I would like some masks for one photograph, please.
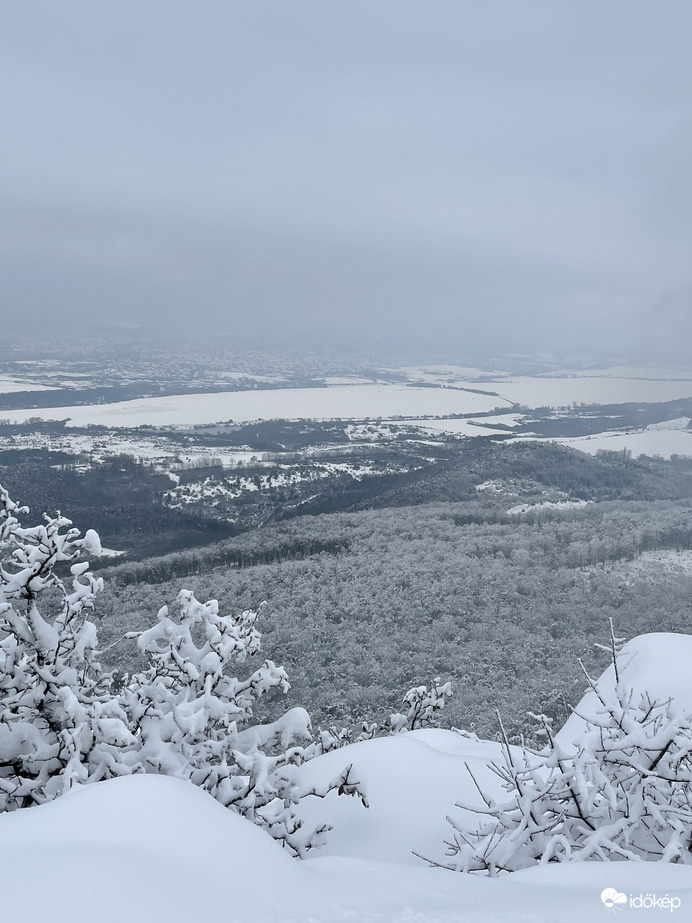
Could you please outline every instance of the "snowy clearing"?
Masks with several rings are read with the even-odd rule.
[[[592,455],[601,450],[618,451],[629,450],[635,458],[642,454],[650,456],[658,455],[668,460],[672,455],[692,456],[692,432],[675,427],[671,429],[663,428],[664,424],[658,424],[654,427],[648,427],[643,430],[624,432],[613,431],[588,436],[572,438],[559,438],[550,440]],[[516,440],[524,439],[532,437],[520,437]]]
[[[564,510],[582,508],[592,503],[594,501],[580,500],[562,500],[560,501],[546,501],[538,503],[528,503],[519,505],[511,508],[505,512],[509,515],[520,515],[533,510]],[[479,485],[480,488],[485,485]],[[491,490],[493,488],[484,488]]]
[[[647,571],[653,568],[672,574],[692,574],[692,551],[688,550],[676,551],[667,549],[663,550],[644,551],[634,560],[621,565],[629,572],[638,573]]]
[[[683,430],[689,427],[691,420],[689,417],[680,417],[673,419],[648,425],[646,429],[649,431],[664,430]]]
[[[26,381],[9,378],[0,376],[0,394],[5,394],[21,392],[52,391],[57,389],[42,385],[36,384]]]
[[[127,554],[127,552],[123,550],[118,550],[102,547],[101,550],[101,554],[97,557],[104,558],[120,557]]]
[[[415,426],[432,433],[444,433],[468,437],[485,436],[500,432],[492,427],[500,425],[511,428],[517,425],[522,419],[522,414],[509,413],[489,416],[476,419],[449,419],[431,420],[419,419],[402,422],[400,426]],[[397,421],[391,421],[395,426]]]

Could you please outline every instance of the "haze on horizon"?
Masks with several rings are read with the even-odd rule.
[[[640,0],[562,4],[521,0],[336,2],[267,0],[261,2],[157,0],[96,4],[84,0],[38,1],[6,7],[3,18],[0,113],[5,132],[0,217],[3,269],[2,318],[4,331],[116,329],[249,337],[274,344],[426,348],[466,355],[545,351],[685,361],[692,332],[691,81],[692,6],[679,0],[656,6]]]

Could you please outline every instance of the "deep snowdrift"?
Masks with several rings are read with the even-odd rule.
[[[474,805],[480,804],[480,796],[467,769],[467,764],[483,788],[499,796],[502,791],[497,777],[488,767],[488,762],[501,760],[501,748],[497,743],[466,739],[456,732],[439,729],[429,729],[356,743],[306,763],[301,769],[302,781],[306,788],[324,784],[353,762],[356,776],[364,781],[370,807],[366,810],[353,798],[310,799],[303,802],[299,812],[308,824],[313,826],[321,819],[333,825],[327,844],[320,852],[320,856],[335,855],[409,864],[422,866],[421,860],[412,855],[414,850],[427,857],[444,859],[443,841],[448,835],[446,817],[453,809],[456,817],[467,814],[453,807],[458,800]]]
[[[366,783],[370,810],[349,798],[315,799],[304,808],[306,819],[325,819],[335,825],[326,850],[303,862],[292,859],[260,829],[226,809],[190,783],[154,776],[132,776],[80,788],[50,804],[0,816],[0,920],[4,923],[199,923],[270,923],[352,921],[419,923],[491,923],[581,923],[608,919],[600,894],[609,887],[626,895],[618,908],[637,919],[660,919],[672,909],[637,909],[637,900],[671,898],[678,903],[674,919],[692,919],[692,868],[654,863],[601,863],[567,864],[532,869],[495,880],[429,868],[410,853],[412,849],[433,856],[442,856],[441,841],[447,834],[445,819],[457,800],[477,801],[478,795],[465,768],[467,763],[485,787],[498,784],[486,764],[499,756],[497,744],[470,740],[450,731],[427,730],[356,744],[312,761],[302,768],[305,785],[336,773],[350,762]],[[687,670],[692,652],[692,637],[672,635],[651,635],[633,640],[625,649],[627,680],[688,707],[692,699]],[[569,722],[564,734],[579,733],[578,718]],[[613,682],[607,670],[600,682]],[[579,710],[590,708],[587,696]]]
[[[5,923],[222,923],[329,923],[341,921],[420,923],[488,923],[501,920],[513,923],[579,923],[607,918],[599,895],[608,886],[635,897],[643,893],[667,894],[681,901],[677,919],[686,919],[692,904],[692,871],[680,866],[626,863],[550,866],[495,880],[400,863],[332,856],[300,861],[289,858],[282,848],[254,825],[227,810],[190,783],[155,776],[132,776],[81,788],[53,803],[0,817],[0,919]],[[435,759],[428,754],[419,764],[420,747],[377,746],[384,770],[395,770],[406,749],[412,766],[432,770]],[[398,816],[408,813],[406,802],[379,811],[379,821],[396,836]],[[662,912],[638,910],[636,919]],[[363,842],[364,852],[372,851],[372,843]],[[415,805],[415,794],[410,792],[407,802]]]
[[[618,656],[618,666],[621,682],[635,693],[635,698],[645,692],[661,703],[670,698],[678,709],[692,714],[692,673],[689,668],[692,663],[692,635],[665,632],[644,634],[634,638],[623,646]],[[584,720],[595,716],[601,706],[593,690],[588,690],[556,737],[562,745],[569,746],[584,729]],[[614,669],[612,665],[606,669],[597,682],[597,687],[605,693],[614,690],[616,685]]]

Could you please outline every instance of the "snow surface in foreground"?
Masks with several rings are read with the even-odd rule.
[[[158,776],[132,776],[80,788],[50,804],[0,817],[0,905],[3,923],[195,923],[209,920],[218,923],[329,923],[339,921],[433,923],[509,921],[519,923],[576,923],[607,918],[599,895],[608,886],[629,894],[651,893],[674,896],[680,900],[679,920],[692,905],[692,873],[686,867],[631,863],[558,866],[521,872],[500,880],[466,876],[423,866],[328,855],[302,862],[292,859],[258,827],[229,811],[190,783]],[[656,911],[637,910],[637,916],[653,917]],[[419,782],[434,787],[435,779],[422,776]],[[396,764],[384,758],[383,771]]]
[[[666,702],[669,698],[677,708],[692,713],[692,674],[689,667],[692,662],[692,635],[666,632],[638,635],[623,646],[618,659],[620,678],[626,689],[635,691],[634,704],[640,695],[646,693],[659,702]],[[595,718],[603,709],[595,693],[589,688],[563,727],[556,735],[556,739],[565,746],[571,745],[584,729],[584,719]],[[604,672],[596,683],[598,689],[607,695],[615,689],[616,681],[612,664]]]
[[[409,855],[407,848],[422,820],[422,839],[434,829],[442,833],[444,820],[431,805],[453,795],[455,770],[460,773],[474,746],[449,732],[416,732],[408,736],[360,743],[361,769],[374,770],[370,813],[361,808],[362,828],[332,833],[332,846],[311,860],[293,860],[259,828],[228,810],[190,783],[158,776],[133,776],[85,786],[51,803],[0,817],[0,919],[5,923],[207,923],[335,923],[340,920],[376,923],[581,923],[608,918],[600,897],[604,888],[614,888],[629,897],[645,894],[667,895],[681,901],[675,919],[688,919],[692,904],[692,871],[687,867],[647,863],[587,863],[536,868],[495,880],[429,868]],[[663,910],[636,910],[635,920],[659,918]],[[492,755],[493,744],[480,743],[474,760]],[[354,754],[351,746],[335,754],[334,764]],[[320,805],[351,803],[351,799],[332,797]]]
[[[303,809],[306,822],[326,820],[334,825],[327,847],[303,863],[291,858],[259,828],[225,808],[191,783],[159,776],[131,776],[79,788],[49,804],[0,816],[0,922],[5,923],[222,923],[483,923],[585,923],[609,919],[600,895],[607,887],[625,895],[621,918],[692,920],[692,867],[643,862],[573,863],[537,867],[495,880],[430,868],[411,854],[412,849],[441,859],[446,817],[457,800],[479,801],[466,765],[488,792],[497,794],[498,781],[486,764],[499,756],[498,744],[466,738],[452,731],[426,730],[354,744],[304,764],[301,777],[305,785],[332,777],[349,763],[365,782],[371,806],[367,811],[352,797],[315,799]],[[692,636],[652,633],[632,640],[623,650],[625,680],[636,689],[646,688],[659,697],[671,696],[679,707],[692,708],[692,682],[687,671],[692,655]],[[636,900],[673,898],[678,908],[637,908]],[[579,718],[570,719],[561,734],[569,740],[579,729]],[[586,715],[595,705],[586,695],[577,710]],[[598,681],[606,686],[614,681],[611,668]]]

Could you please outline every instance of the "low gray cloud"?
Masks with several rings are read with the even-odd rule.
[[[676,331],[689,329],[689,300],[669,294],[688,290],[688,261],[692,232],[688,170],[691,148],[689,86],[692,70],[687,47],[692,8],[676,1],[654,10],[649,3],[447,2],[286,2],[189,4],[180,0],[109,4],[36,1],[6,14],[0,70],[5,90],[0,110],[5,132],[5,192],[0,217],[4,263],[3,312],[6,324],[23,325],[32,317],[74,328],[89,321],[137,324],[148,330],[219,331],[309,343],[421,345],[467,354],[502,351],[678,354]]]

